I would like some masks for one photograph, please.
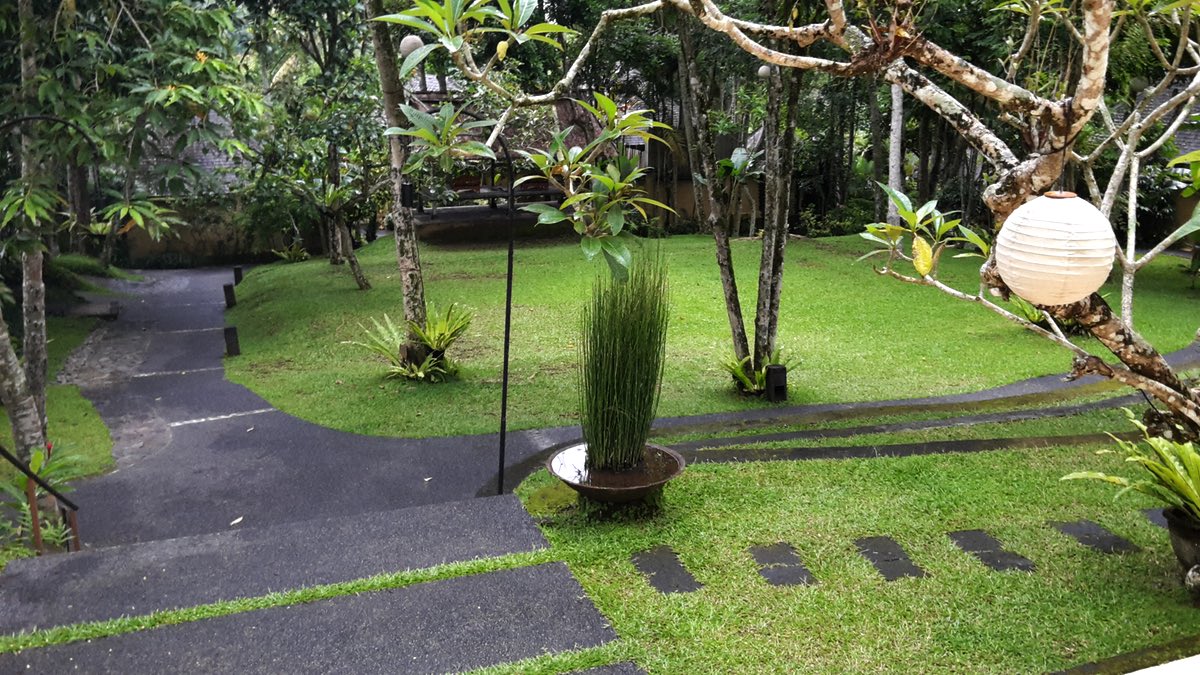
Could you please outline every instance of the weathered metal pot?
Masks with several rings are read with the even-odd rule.
[[[1178,560],[1185,571],[1189,570],[1200,564],[1200,524],[1180,508],[1171,507],[1164,510],[1163,514],[1167,522],[1170,541]]]
[[[684,458],[673,450],[659,445],[646,443],[644,461],[632,470],[619,472],[591,472],[586,467],[587,444],[579,443],[564,448],[551,455],[546,462],[547,470],[583,496],[596,501],[610,503],[628,503],[642,500],[661,491],[664,485],[682,473],[686,465]]]

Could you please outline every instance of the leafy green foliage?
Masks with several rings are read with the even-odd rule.
[[[645,443],[657,409],[664,365],[668,311],[668,286],[665,265],[659,256],[642,256],[631,268],[627,281],[598,278],[594,284],[591,302],[584,309],[580,325],[579,359],[580,421],[587,446],[587,466],[592,469],[618,471],[631,469],[643,460]]]
[[[465,334],[471,323],[473,313],[455,303],[450,304],[444,312],[439,312],[431,302],[427,308],[425,325],[421,326],[411,321],[410,328],[420,341],[435,354],[442,354]]]
[[[495,120],[473,120],[461,121],[462,112],[450,103],[446,103],[436,113],[431,114],[406,105],[401,106],[402,113],[414,125],[408,129],[393,127],[386,130],[386,135],[400,135],[410,137],[414,149],[405,168],[405,173],[415,171],[428,161],[434,161],[444,173],[450,173],[453,169],[455,158],[476,157],[495,159],[495,154],[486,144],[470,135],[475,130],[488,128],[495,125]]]
[[[752,356],[748,356],[740,360],[732,357],[722,362],[721,366],[732,376],[740,391],[747,394],[760,395],[766,391],[766,366],[780,365],[790,370],[793,366],[791,359],[783,358],[781,349],[776,349],[759,370],[753,367]]]
[[[279,250],[272,250],[272,253],[281,260],[287,263],[293,263],[302,262],[309,259],[310,255],[301,240],[295,239],[291,244],[284,248]]]
[[[464,335],[471,322],[472,314],[455,303],[448,306],[444,312],[439,312],[432,304],[427,308],[425,325],[408,322],[407,331],[412,332],[429,351],[419,364],[408,358],[406,329],[394,323],[385,312],[382,322],[371,317],[372,328],[358,324],[364,338],[360,341],[346,341],[342,343],[363,348],[383,358],[388,363],[385,378],[398,378],[431,382],[442,382],[457,374],[457,366],[444,353]]]
[[[624,137],[637,137],[648,143],[652,141],[665,142],[652,132],[657,129],[670,129],[667,125],[653,120],[646,109],[621,112],[613,100],[598,92],[594,92],[595,106],[582,101],[575,101],[595,117],[602,130],[593,140],[583,147],[566,145],[571,127],[554,135],[548,149],[520,151],[538,170],[540,174],[522,177],[516,184],[542,178],[563,191],[565,198],[561,205],[531,204],[520,208],[538,215],[538,224],[570,221],[581,238],[580,246],[586,258],[591,261],[602,255],[616,280],[626,279],[632,258],[627,242],[631,236],[627,223],[635,212],[643,221],[647,219],[646,206],[670,210],[668,206],[648,197],[638,183],[646,174],[646,169],[639,166],[635,158],[623,155],[615,145]]]
[[[423,32],[436,40],[436,44],[425,46],[422,54],[411,63],[407,59],[402,67],[410,69],[438,48],[443,48],[452,54],[459,52],[468,41],[475,41],[490,33],[502,33],[506,38],[498,43],[494,59],[504,61],[512,44],[520,45],[533,40],[561,49],[561,45],[550,36],[557,34],[574,34],[575,30],[547,22],[528,25],[537,6],[536,0],[446,0],[441,4],[432,0],[414,0],[414,7],[399,13],[377,17],[375,20],[401,25]]]
[[[1180,443],[1164,438],[1151,436],[1144,425],[1133,417],[1132,413],[1126,411],[1132,423],[1142,431],[1144,438],[1139,443],[1113,438],[1126,456],[1125,461],[1143,467],[1151,476],[1147,479],[1135,480],[1093,471],[1079,471],[1064,476],[1062,480],[1088,479],[1101,481],[1121,487],[1114,500],[1132,491],[1141,492],[1168,506],[1177,508],[1188,514],[1193,521],[1200,523],[1200,453],[1192,442]]]
[[[6,501],[0,502],[0,522],[6,526],[0,529],[0,548],[15,545],[32,546],[32,520],[25,489],[28,479],[17,471],[10,477],[0,477],[0,496],[6,497]],[[61,493],[68,493],[73,489],[68,482],[84,475],[82,464],[76,456],[60,448],[52,454],[46,450],[34,450],[29,462],[29,469]],[[58,514],[43,510],[39,514],[43,540],[56,546],[64,546],[70,532]],[[43,488],[35,484],[35,495],[39,500],[50,494]]]
[[[911,263],[919,278],[936,277],[938,264],[946,247],[954,243],[966,243],[975,246],[979,253],[970,252],[956,256],[987,256],[990,246],[984,239],[961,223],[960,219],[950,217],[951,213],[944,213],[940,211],[936,200],[930,200],[916,209],[908,196],[883,184],[877,183],[896,207],[903,224],[871,223],[860,236],[883,247],[863,255],[860,260],[880,254],[888,254],[887,266],[891,267],[898,258]],[[907,236],[911,242],[910,253],[905,253],[905,242]]]

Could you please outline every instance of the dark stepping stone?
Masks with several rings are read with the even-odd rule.
[[[1168,527],[1166,519],[1161,508],[1149,508],[1142,511],[1146,518],[1153,524],[1160,527],[1164,528]]]
[[[462,577],[294,606],[276,607],[94,640],[0,655],[0,672],[67,673],[232,673],[247,674],[304,673],[407,673],[456,672],[554,653],[595,647],[617,638],[563,562]]]
[[[983,530],[966,530],[962,531],[949,532],[949,536],[960,549],[974,556],[983,564],[996,571],[1006,571],[1010,570],[1031,571],[1035,569],[1034,563],[1021,555],[1005,550],[999,541]]]
[[[153,611],[197,605],[303,587],[347,581],[381,573],[430,567],[444,563],[544,549],[545,540],[516,497],[508,495],[337,518],[280,524],[270,527],[235,529],[224,532],[11,562],[0,576],[0,632],[146,614]]]
[[[927,574],[919,567],[914,564],[899,543],[887,536],[859,538],[855,543],[862,555],[875,566],[880,573],[888,582],[904,577],[923,577]]]
[[[651,586],[661,593],[685,593],[699,590],[702,586],[683,566],[674,551],[668,546],[660,546],[652,549],[634,554],[632,561],[635,566],[647,579]]]
[[[571,675],[647,675],[645,671],[632,662],[623,662],[619,663],[602,666],[579,671],[572,671]]]
[[[751,554],[760,567],[759,572],[769,584],[779,586],[816,584],[815,579],[802,563],[794,548],[788,543],[782,542],[777,544],[766,546],[752,546],[749,550]]]
[[[1051,525],[1062,533],[1075,539],[1081,544],[1103,553],[1109,554],[1139,551],[1139,547],[1107,530],[1098,524],[1087,520],[1081,520],[1072,522],[1052,522]]]

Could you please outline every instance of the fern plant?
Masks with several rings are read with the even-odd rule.
[[[458,370],[456,364],[445,355],[446,350],[464,335],[472,320],[471,312],[452,303],[444,312],[439,312],[430,304],[424,325],[409,321],[406,329],[393,322],[387,314],[383,314],[383,322],[371,317],[372,327],[368,328],[360,323],[359,327],[363,334],[363,340],[345,341],[342,343],[362,348],[383,358],[387,364],[386,378],[399,378],[429,382],[442,382],[455,376]],[[428,349],[420,362],[410,358],[406,346],[409,331]]]
[[[402,371],[405,361],[405,346],[406,336],[404,330],[393,322],[385,312],[382,322],[374,318],[370,318],[373,325],[370,329],[360,323],[359,327],[363,334],[363,341],[343,341],[343,344],[351,345],[363,348],[383,358],[389,364],[387,378],[403,376]]]
[[[443,354],[452,345],[465,334],[472,320],[472,315],[470,311],[453,303],[443,312],[438,312],[432,302],[427,311],[424,327],[413,322],[409,322],[410,329],[432,353]]]
[[[762,368],[753,369],[752,356],[747,356],[742,359],[730,358],[722,363],[722,367],[731,374],[740,391],[747,394],[760,395],[766,391],[766,367],[772,365],[781,365],[787,369],[791,369],[791,360],[782,358],[782,350],[776,349],[769,356]]]
[[[1121,488],[1115,499],[1131,491],[1136,491],[1148,495],[1170,507],[1182,510],[1195,524],[1200,525],[1200,452],[1192,442],[1180,443],[1164,438],[1150,436],[1145,425],[1135,419],[1130,411],[1125,410],[1133,423],[1142,431],[1144,438],[1138,443],[1114,438],[1121,450],[1125,453],[1127,462],[1142,466],[1150,475],[1138,480],[1092,471],[1080,471],[1064,476],[1062,480],[1088,479],[1110,483]]]

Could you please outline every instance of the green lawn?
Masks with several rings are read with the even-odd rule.
[[[95,319],[49,317],[47,323],[49,384],[47,388],[47,412],[50,441],[54,443],[56,450],[69,452],[77,456],[82,464],[81,469],[88,475],[99,473],[113,467],[112,441],[107,428],[90,402],[82,396],[77,386],[52,384],[68,355],[83,342],[95,326]],[[11,429],[6,415],[0,422],[0,443],[12,448]],[[0,478],[11,476],[16,471],[6,464],[0,463]]]
[[[1057,478],[1079,468],[1122,471],[1121,457],[1095,454],[1097,446],[864,460],[695,465],[667,489],[662,513],[649,521],[589,522],[572,507],[557,512],[545,504],[560,502],[562,489],[542,470],[517,490],[541,521],[554,557],[565,561],[623,640],[619,648],[607,648],[603,658],[632,658],[651,672],[1045,672],[1200,633],[1200,617],[1184,592],[1165,531],[1150,524],[1136,509],[1151,504],[1136,496],[1113,504],[1113,491],[1100,484],[1062,483]],[[667,543],[704,587],[696,593],[665,596],[654,592],[629,561],[633,552]],[[982,528],[1037,565],[1035,573],[993,572],[954,546],[946,532]],[[760,579],[748,546],[791,542],[819,584],[780,589]],[[855,551],[855,538],[885,534],[899,541],[928,576],[887,582]],[[1045,525],[1048,520],[1092,519],[1143,548],[1137,553],[1110,556],[1091,551]],[[496,672],[538,672],[535,662]],[[580,665],[558,656],[554,666]]]
[[[463,365],[459,381],[433,386],[382,379],[383,367],[370,356],[340,342],[358,338],[358,324],[388,312],[394,319],[402,314],[392,241],[383,239],[359,252],[375,290],[358,292],[347,272],[322,260],[255,268],[238,288],[239,302],[228,318],[239,330],[244,355],[226,362],[228,375],[286,411],[325,426],[375,435],[424,436],[493,432],[498,428],[503,317],[505,252],[502,245],[423,246],[422,257],[429,298],[436,303],[463,302],[477,312],[468,336],[450,353]],[[970,391],[1069,369],[1067,352],[973,305],[875,275],[867,263],[854,262],[867,243],[854,237],[795,241],[789,246],[781,307],[780,344],[797,362],[789,380],[792,403],[872,400]],[[573,240],[518,243],[515,283],[510,429],[575,424],[575,334],[577,317],[594,275],[604,271],[584,261]],[[729,353],[728,329],[709,236],[677,236],[663,242],[672,280],[673,308],[660,417],[762,407],[764,402],[735,396],[720,363]],[[1172,258],[1147,268],[1139,282],[1138,326],[1162,350],[1178,349],[1192,341],[1200,308],[1200,290],[1191,289]],[[739,240],[732,245],[746,309],[752,311],[759,242]],[[969,290],[975,285],[977,260],[945,260],[943,278]]]

